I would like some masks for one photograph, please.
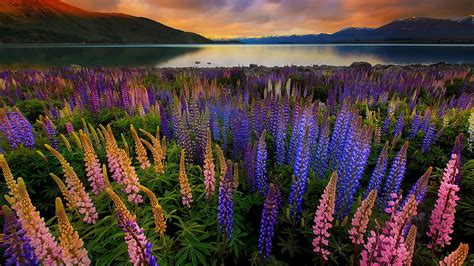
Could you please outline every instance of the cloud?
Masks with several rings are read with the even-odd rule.
[[[474,13],[472,0],[322,0],[64,0],[79,6],[94,10],[128,13],[132,15],[148,17],[173,27],[202,34],[211,37],[224,37],[299,34],[327,32],[331,33],[348,26],[360,26],[378,27],[395,19],[415,16],[438,17],[442,18],[464,16]]]

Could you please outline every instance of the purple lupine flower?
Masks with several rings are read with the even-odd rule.
[[[382,134],[387,134],[389,132],[391,120],[390,112],[388,112],[383,124],[382,128],[381,130]]]
[[[388,161],[388,142],[386,142],[379,156],[374,170],[373,171],[368,185],[366,191],[364,198],[366,198],[370,192],[371,191],[375,189],[380,195],[380,190],[383,178],[385,177],[387,169]]]
[[[70,134],[73,132],[74,132],[74,128],[71,122],[68,121],[65,126],[66,128],[67,133]]]
[[[410,140],[414,139],[417,135],[419,131],[420,125],[420,117],[419,113],[416,113],[413,119],[411,129],[408,137]]]
[[[422,147],[423,153],[427,154],[430,148],[432,142],[435,135],[435,129],[433,124],[430,124],[430,125],[426,131],[425,130],[425,135],[422,142]]]
[[[304,136],[300,144],[298,144],[300,150],[295,157],[294,168],[294,180],[291,189],[288,201],[290,206],[290,215],[294,221],[299,221],[301,215],[303,203],[303,196],[306,191],[307,185],[307,177],[309,169],[309,163],[310,163],[308,139],[309,130],[307,126],[304,132]]]
[[[280,121],[279,119],[278,123],[275,140],[276,152],[276,162],[278,165],[282,165],[285,163],[286,147],[286,134],[287,126],[285,122],[283,114],[281,114]]]
[[[220,232],[224,234],[230,239],[232,238],[233,220],[233,200],[234,190],[233,169],[233,165],[231,161],[228,161],[227,163],[225,176],[220,180],[219,188],[218,207],[218,228]]]
[[[55,106],[54,106],[50,108],[49,113],[51,117],[55,120],[57,120],[58,119],[60,115],[59,116],[59,111],[57,107]]]
[[[391,199],[391,194],[396,194],[399,192],[401,183],[404,178],[406,167],[407,152],[408,146],[408,142],[406,142],[401,149],[393,161],[388,175],[385,181],[381,197],[379,197],[379,206],[382,206],[384,210],[388,205],[388,203]]]
[[[50,143],[53,148],[58,149],[57,132],[54,125],[50,119],[48,118],[50,117],[43,117],[41,123],[42,121],[43,128],[48,139]]]
[[[147,243],[145,249],[145,258],[150,266],[159,266],[158,262],[157,264],[157,259],[151,252],[152,247],[152,243],[148,242]]]
[[[370,148],[372,132],[367,126],[361,126],[363,121],[359,118],[352,122],[354,124],[352,132],[349,132],[344,149],[344,156],[338,168],[338,178],[336,196],[336,215],[339,219],[347,216],[353,204],[353,199],[356,191],[359,187],[361,178],[370,153]]]
[[[315,153],[315,157],[313,160],[314,164],[313,166],[313,170],[317,173],[320,178],[323,178],[325,172],[327,167],[328,159],[329,138],[330,130],[329,125],[329,121],[326,116],[326,118],[324,122],[323,122],[322,126],[319,131],[319,134],[317,148]]]
[[[394,130],[394,134],[393,134],[395,137],[400,136],[402,135],[405,122],[405,113],[403,112],[401,112],[399,116],[396,124]]]
[[[265,200],[263,206],[260,229],[259,231],[258,248],[259,254],[261,254],[263,258],[269,257],[271,253],[273,239],[278,219],[279,210],[281,202],[281,195],[278,182],[277,184],[271,184]]]
[[[7,140],[9,145],[12,149],[16,149],[20,144],[20,141],[18,140],[18,136],[15,131],[16,131],[9,119],[6,113],[0,112],[0,131],[3,132]]]
[[[216,112],[213,112],[211,118],[211,126],[212,138],[216,140],[216,141],[220,141],[220,131],[218,117]]]
[[[423,119],[421,123],[420,128],[419,130],[425,132],[427,131],[430,124],[431,112],[431,111],[429,108],[425,110],[425,113]]]
[[[33,249],[30,244],[30,239],[26,236],[25,232],[22,227],[15,214],[11,209],[4,205],[2,209],[4,218],[3,237],[3,241],[0,247],[5,250],[3,255],[5,260],[5,265],[9,266],[12,265],[40,265],[40,262],[36,259],[34,254]]]
[[[194,162],[195,158],[195,147],[194,143],[191,139],[187,125],[186,123],[187,117],[185,113],[184,115],[180,117],[178,123],[176,133],[176,138],[178,145],[186,151],[185,153],[186,163],[190,163]]]
[[[256,143],[254,146],[250,141],[247,145],[247,146],[243,163],[244,168],[247,174],[247,182],[249,187],[249,191],[251,192],[255,192],[256,190],[255,168],[255,159],[257,147]]]
[[[267,166],[267,159],[268,155],[267,152],[267,148],[265,138],[266,133],[264,129],[258,143],[256,156],[255,157],[255,174],[256,186],[258,191],[261,195],[265,195],[268,190],[268,180],[266,168]]]
[[[167,111],[163,106],[161,103],[159,106],[161,125],[161,131],[162,135],[166,137],[169,140],[171,140],[171,135],[169,121],[169,115]]]
[[[402,204],[399,205],[398,209],[400,210],[404,207],[408,200],[411,195],[414,195],[417,203],[419,207],[425,198],[428,186],[429,177],[430,177],[432,171],[432,167],[429,167],[429,168],[417,181],[411,188],[409,192],[405,198]]]
[[[17,144],[23,144],[25,147],[32,148],[35,146],[35,137],[33,131],[33,127],[25,117],[21,113],[17,108],[12,112],[6,113],[11,125],[11,128],[14,132]]]

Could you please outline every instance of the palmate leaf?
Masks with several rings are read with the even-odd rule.
[[[214,242],[208,243],[205,241],[207,237],[206,235],[201,235],[200,237],[192,238],[186,238],[181,242],[182,248],[178,250],[175,257],[176,261],[176,265],[188,264],[190,261],[192,265],[199,265],[199,264],[203,265],[208,264],[206,258],[209,258],[212,250],[216,247],[211,244]]]

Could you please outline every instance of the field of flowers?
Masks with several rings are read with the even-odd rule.
[[[197,69],[117,69],[72,67],[52,70],[0,71],[0,119],[1,217],[1,264],[12,265],[259,265],[263,264],[278,265],[473,265],[474,207],[474,71],[468,66],[435,65],[431,66],[374,66],[361,63],[346,67],[298,67],[268,68],[253,66],[241,68]]]

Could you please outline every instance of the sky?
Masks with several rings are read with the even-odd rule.
[[[473,0],[63,0],[63,1],[91,11],[112,12],[117,12],[150,18],[175,28],[200,34],[210,38],[252,37],[256,36],[322,33],[332,33],[346,27],[352,26],[359,27],[377,27],[396,19],[422,16],[440,18],[446,18],[466,16],[474,13],[474,7]]]

